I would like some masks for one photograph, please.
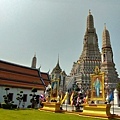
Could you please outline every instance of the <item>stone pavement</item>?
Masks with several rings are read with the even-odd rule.
[[[112,105],[110,112],[112,113],[110,114],[115,114],[120,116],[120,107],[113,107]]]
[[[72,106],[68,104],[63,104],[62,107],[62,109],[66,111],[71,112],[76,110],[75,107],[76,106]],[[110,114],[115,114],[120,116],[120,107],[113,107],[112,105],[110,112],[112,113]],[[81,109],[82,111],[82,108]]]

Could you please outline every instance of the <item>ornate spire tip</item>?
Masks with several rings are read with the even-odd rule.
[[[89,8],[89,15],[91,15],[91,10]]]
[[[106,31],[106,23],[104,23],[104,28]]]
[[[58,55],[58,65],[59,63],[59,53]]]
[[[36,57],[36,53],[35,51],[34,57]]]

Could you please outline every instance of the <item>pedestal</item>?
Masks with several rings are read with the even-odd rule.
[[[60,110],[60,103],[54,102],[43,102],[43,108],[40,108],[40,110],[43,110],[55,112],[62,112],[62,110]]]
[[[108,118],[112,116],[111,112],[110,114],[110,109],[111,105],[109,104],[89,104],[91,105],[87,104],[84,104],[83,107],[83,112],[80,114],[83,115],[94,117],[103,117]]]

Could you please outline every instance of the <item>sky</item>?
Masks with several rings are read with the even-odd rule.
[[[109,30],[111,43],[113,52],[113,58],[117,72],[120,74],[120,49],[119,51],[120,43],[120,9],[119,4],[120,6],[120,0],[11,0],[0,0],[0,59],[9,62],[26,66],[31,67],[32,59],[35,54],[37,58],[37,68],[41,67],[41,71],[46,72],[50,71],[51,72],[56,65],[58,60],[58,54],[59,56],[59,61],[61,69],[66,71],[68,76],[72,68],[73,62],[76,62],[79,58],[82,52],[83,46],[83,40],[86,28],[86,22],[89,10],[90,9],[92,14],[94,18],[94,25],[96,29],[96,32],[98,36],[99,48],[101,52],[102,45],[102,34],[105,22],[108,30]]]

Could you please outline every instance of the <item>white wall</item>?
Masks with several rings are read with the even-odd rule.
[[[25,108],[32,103],[30,103],[31,96],[28,95],[32,93],[30,89],[26,89],[16,88],[10,88],[9,86],[10,90],[8,90],[8,93],[13,93],[13,98],[14,104],[17,104],[18,106],[18,100],[16,100],[17,94],[18,93],[20,93],[20,91],[23,91],[23,94],[27,94],[27,102],[25,102]],[[3,95],[6,95],[6,91],[5,88],[7,87],[0,87],[0,103],[3,103],[4,101]],[[43,91],[38,90],[36,93],[36,95],[44,94],[43,93]],[[22,107],[22,102],[21,105],[20,107]]]

